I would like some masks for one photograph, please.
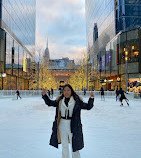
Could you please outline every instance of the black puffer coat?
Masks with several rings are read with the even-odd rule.
[[[83,134],[82,130],[81,117],[81,109],[84,109],[89,110],[93,107],[94,99],[90,97],[88,103],[85,103],[77,96],[74,97],[75,103],[75,107],[74,105],[73,113],[71,121],[71,131],[73,134],[72,140],[72,144],[73,152],[80,150],[84,147]],[[54,146],[54,147],[58,148],[58,144],[62,143],[61,142],[61,141],[58,128],[59,127],[59,123],[61,118],[61,113],[59,111],[61,110],[59,110],[62,100],[60,97],[59,99],[52,101],[54,100],[50,100],[47,95],[42,96],[42,97],[47,105],[50,106],[56,107],[56,114],[54,122],[53,121],[52,133],[50,141],[50,145]]]
[[[119,91],[120,96],[121,94],[120,101],[122,101],[123,99],[127,99],[124,93],[127,93],[125,92],[121,89]]]

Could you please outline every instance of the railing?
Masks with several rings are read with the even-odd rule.
[[[42,94],[42,90],[20,90],[20,95],[23,96],[38,96]],[[0,90],[0,96],[12,96],[16,94],[16,90]]]
[[[42,90],[20,90],[20,95],[23,96],[27,97],[34,96],[41,96],[42,94]],[[0,97],[5,96],[9,96],[7,97],[14,96],[16,94],[16,90],[0,90]],[[141,95],[133,92],[128,92],[128,94],[126,94],[127,98],[131,99],[135,98],[139,98],[137,99],[141,98]],[[115,91],[104,91],[105,96],[108,97],[112,97],[110,96],[114,97],[115,95]],[[84,92],[82,91],[74,91],[79,95],[84,96]],[[54,96],[58,96],[60,94],[58,90],[54,90]],[[96,96],[100,96],[100,91],[94,91],[94,95]],[[85,97],[89,96],[89,91],[87,91],[85,96],[87,96]]]

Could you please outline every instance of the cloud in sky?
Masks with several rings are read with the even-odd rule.
[[[36,36],[37,44],[42,45],[45,49],[47,39],[48,37],[49,43],[50,57],[53,59],[57,58],[68,57],[71,59],[74,59],[79,57],[82,51],[84,51],[86,44],[86,38],[85,17],[85,7],[84,0],[38,0],[37,3],[37,32]]]

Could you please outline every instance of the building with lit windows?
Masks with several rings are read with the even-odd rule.
[[[43,57],[43,61],[48,68],[50,70],[51,70],[52,75],[55,79],[57,85],[57,89],[59,89],[59,86],[62,86],[68,83],[68,81],[73,74],[74,74],[75,70],[75,65],[76,67],[74,60],[70,60],[70,59],[66,57],[67,58],[57,59],[50,59],[50,54],[48,46],[48,42],[47,41],[47,46],[44,53]]]
[[[98,89],[103,85],[106,90],[114,90],[118,86],[122,86],[125,90],[128,84],[128,88],[132,88],[133,83],[137,83],[137,85],[141,85],[141,25],[141,0],[135,0],[134,1],[128,0],[85,0],[86,4],[86,15],[87,45],[87,49],[89,57],[89,62],[91,65],[91,82],[93,82],[93,88]]]
[[[0,0],[0,89],[28,89],[29,87],[30,64],[31,61],[34,55],[33,56],[33,51],[35,47],[35,37],[36,15],[36,0],[13,0],[15,1],[7,0]]]

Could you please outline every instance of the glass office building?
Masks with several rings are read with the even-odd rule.
[[[106,42],[103,40],[106,39],[108,35],[108,38],[109,40],[113,38],[115,35],[115,13],[114,9],[115,9],[114,1],[112,0],[86,0],[86,12],[87,36],[87,44],[88,48],[91,48],[96,41],[93,40],[93,33],[95,24],[97,24],[98,34],[98,39],[102,40],[98,42],[100,42],[100,46],[101,47],[105,47],[103,46],[101,46],[101,44],[104,45]]]
[[[137,27],[141,26],[141,1],[139,0],[116,0],[115,2],[116,12],[115,10],[116,20],[116,33],[120,32],[122,30],[126,31],[127,30],[133,29]]]
[[[35,38],[36,16],[36,0],[0,0],[0,89],[28,89],[29,85],[30,65],[30,63],[34,55],[32,53],[35,46]],[[2,76],[6,73],[6,77]]]
[[[140,61],[141,57],[140,53],[140,42],[141,14],[141,0],[135,0],[133,1],[129,0],[85,0],[86,4],[86,17],[87,39],[87,49],[89,56],[89,62],[91,63],[93,72],[90,73],[93,75],[91,80],[95,83],[94,88],[99,89],[103,85],[105,85],[105,89],[115,89],[116,85],[121,86],[121,84],[125,82],[125,52],[129,51],[128,52],[128,80],[133,76],[140,81],[141,65]],[[137,65],[134,67],[135,73],[131,69],[132,65]]]

